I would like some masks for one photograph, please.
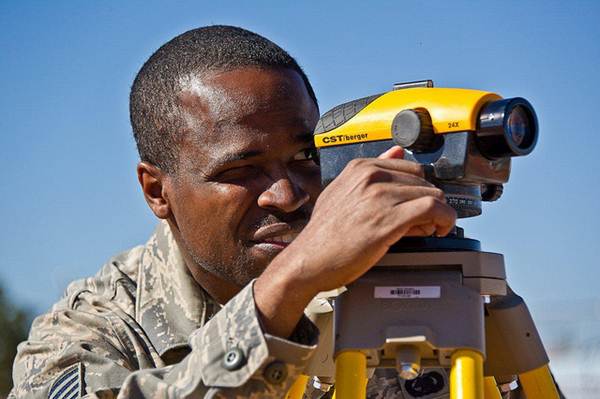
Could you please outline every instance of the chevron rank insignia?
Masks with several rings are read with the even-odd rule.
[[[82,380],[82,363],[77,363],[66,370],[55,380],[50,389],[48,395],[48,399],[74,399],[81,398],[82,394],[83,381]]]

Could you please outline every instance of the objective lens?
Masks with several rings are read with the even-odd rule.
[[[479,121],[479,125],[476,135],[478,148],[483,155],[491,159],[496,159],[515,156],[528,155],[533,149],[537,141],[538,131],[537,118],[532,106],[524,98],[505,99],[489,103],[481,110]]]
[[[512,111],[509,116],[507,122],[507,127],[508,133],[511,137],[516,145],[520,147],[523,143],[525,136],[529,132],[530,128],[529,123],[526,112],[522,106],[516,106]]]

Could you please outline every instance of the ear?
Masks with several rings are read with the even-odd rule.
[[[167,181],[167,176],[158,167],[146,162],[140,162],[137,166],[138,179],[140,184],[146,201],[154,214],[160,219],[166,219],[172,215],[166,188]]]

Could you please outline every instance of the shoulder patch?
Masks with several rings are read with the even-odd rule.
[[[48,399],[74,399],[81,398],[83,385],[82,376],[82,363],[77,363],[64,371],[60,376],[56,378],[49,391],[48,395]]]

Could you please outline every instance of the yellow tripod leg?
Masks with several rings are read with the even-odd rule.
[[[286,395],[286,399],[302,399],[309,376],[301,374],[297,379],[292,386]]]
[[[558,399],[559,395],[547,364],[541,367],[524,373],[519,375],[519,381],[528,399]]]
[[[484,399],[483,376],[483,358],[481,354],[472,350],[458,350],[452,354],[452,363],[450,375],[450,399]]]
[[[364,399],[366,396],[366,384],[367,380],[366,371],[366,354],[356,351],[345,351],[338,354],[335,360],[336,363],[335,394],[336,399]]]
[[[496,381],[494,377],[484,377],[484,399],[502,399]]]

